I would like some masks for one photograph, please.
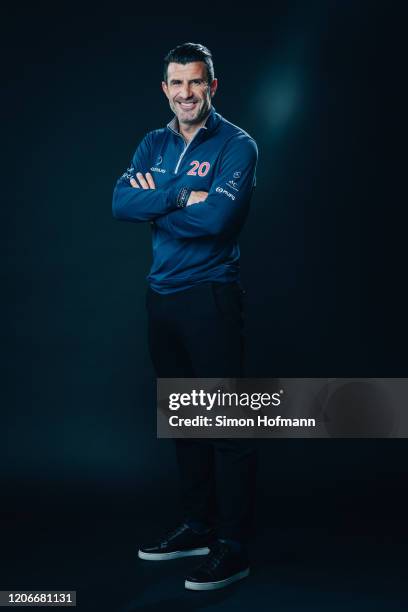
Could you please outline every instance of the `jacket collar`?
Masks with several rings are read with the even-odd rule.
[[[212,106],[205,123],[200,129],[204,129],[212,132],[218,125],[221,120],[221,116],[217,113],[215,108],[216,107]],[[167,128],[171,131],[180,136],[178,121],[176,114],[171,121],[167,124]]]

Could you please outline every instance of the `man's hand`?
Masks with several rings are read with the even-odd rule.
[[[146,173],[145,178],[141,172],[137,172],[136,175],[137,181],[133,178],[130,179],[130,183],[133,188],[140,188],[140,186],[144,189],[156,189],[156,187],[151,173]],[[189,198],[187,202],[186,206],[190,206],[197,203],[205,201],[209,193],[205,191],[191,191]]]
[[[208,192],[204,191],[191,191],[189,198],[187,202],[186,206],[188,206],[201,202],[205,201],[208,195]]]
[[[156,189],[156,187],[152,176],[149,172],[147,173],[146,174],[146,179],[141,172],[136,172],[136,176],[140,184],[133,178],[130,179],[130,183],[132,187],[136,188],[140,188],[140,186],[144,189]]]

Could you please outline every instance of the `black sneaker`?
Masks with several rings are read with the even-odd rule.
[[[213,532],[210,528],[206,533],[197,533],[191,529],[187,524],[182,525],[164,535],[162,539],[151,545],[141,547],[138,552],[139,558],[146,560],[168,560],[188,556],[205,555],[211,551],[207,546],[214,537]]]
[[[185,588],[192,590],[212,590],[225,587],[249,575],[249,567],[247,555],[245,553],[233,551],[226,543],[218,541],[211,547],[211,552],[202,564],[185,579]]]

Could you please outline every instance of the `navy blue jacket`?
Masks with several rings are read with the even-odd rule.
[[[255,141],[244,131],[226,120],[212,108],[206,122],[187,145],[177,129],[178,125],[176,117],[164,128],[149,132],[138,146],[130,167],[119,179],[114,190],[112,208],[113,216],[117,219],[134,222],[151,222],[153,237],[153,261],[148,280],[153,290],[163,294],[189,288],[198,283],[213,281],[227,282],[239,280],[239,249],[237,238],[246,216],[256,181],[255,175],[258,153]],[[151,172],[157,189],[132,188],[130,178],[135,177],[136,172]],[[204,201],[180,209],[185,197],[191,190],[208,191],[208,198]]]

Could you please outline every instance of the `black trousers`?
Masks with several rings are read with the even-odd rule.
[[[238,283],[218,283],[212,282],[199,284],[193,288],[170,294],[159,294],[149,288],[146,296],[149,348],[157,377],[178,378],[194,378],[243,377],[244,342],[243,333],[243,291]],[[175,439],[177,460],[180,476],[182,501],[186,519],[193,520],[215,525],[219,537],[234,539],[246,543],[252,522],[254,498],[256,463],[256,451],[251,439]]]

